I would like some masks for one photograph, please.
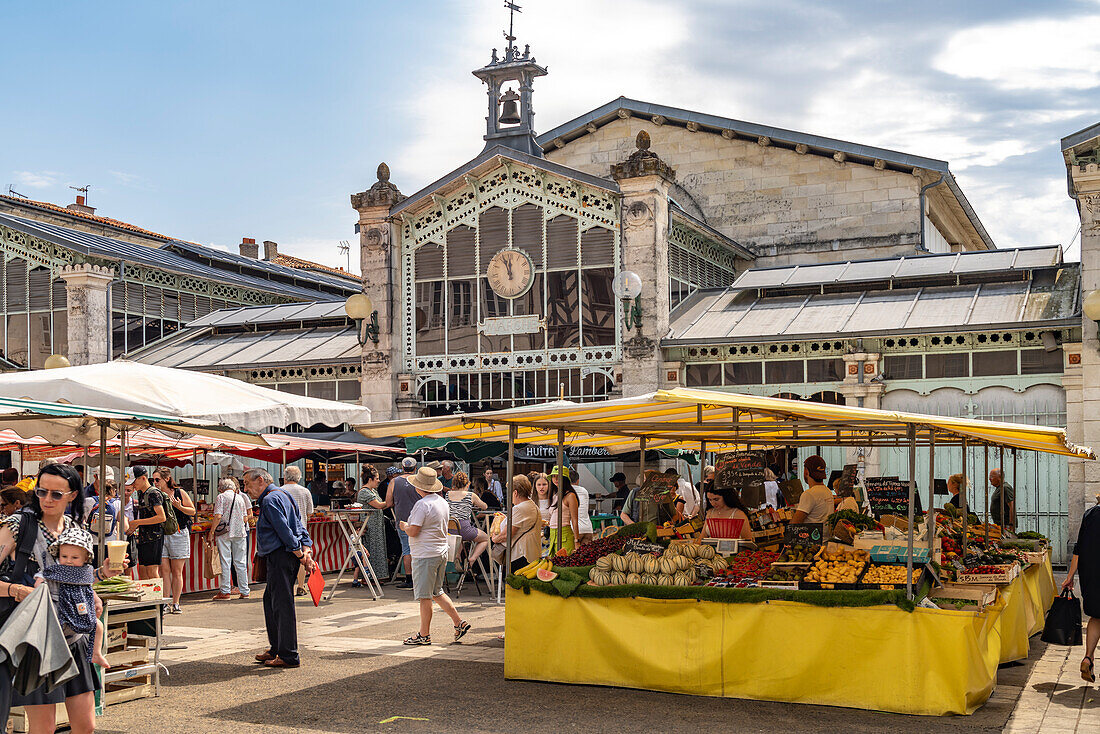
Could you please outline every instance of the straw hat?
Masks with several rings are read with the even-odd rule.
[[[427,467],[420,467],[416,473],[408,479],[409,483],[415,488],[423,492],[436,493],[441,492],[443,488],[442,484],[437,478],[437,473],[434,469]]]

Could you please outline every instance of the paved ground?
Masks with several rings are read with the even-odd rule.
[[[167,650],[162,655],[171,672],[160,697],[110,707],[99,722],[99,732],[481,732],[608,730],[617,732],[704,731],[719,727],[749,732],[910,732],[935,728],[936,731],[1002,731],[1020,700],[1013,731],[1036,731],[1035,710],[1051,721],[1050,731],[1073,731],[1072,727],[1054,729],[1054,714],[1074,711],[1074,705],[1087,704],[1080,731],[1097,731],[1095,723],[1085,727],[1085,714],[1100,706],[1071,679],[1077,664],[1035,640],[1028,663],[1003,667],[993,698],[973,716],[932,719],[826,707],[693,697],[623,689],[507,681],[503,679],[503,607],[489,603],[488,597],[471,596],[458,600],[461,612],[475,627],[461,645],[443,644],[450,640],[450,620],[438,614],[433,624],[432,648],[406,648],[399,642],[416,628],[416,607],[409,592],[386,587],[387,599],[371,601],[365,590],[347,589],[315,610],[310,601],[300,599],[298,611],[303,668],[276,672],[250,662],[251,656],[265,647],[259,592],[247,601],[207,602],[208,594],[184,600],[184,614],[167,617]],[[1053,686],[1054,669],[1066,668],[1065,681]]]

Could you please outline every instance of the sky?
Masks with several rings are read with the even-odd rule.
[[[70,186],[90,185],[89,200],[98,213],[183,239],[234,250],[243,237],[280,242],[280,251],[346,268],[339,241],[357,241],[349,195],[371,186],[380,160],[389,163],[393,182],[408,195],[475,156],[483,147],[485,91],[469,71],[486,64],[508,21],[502,0],[453,0],[449,2],[203,2],[22,3],[0,0],[5,106],[0,118],[0,189],[63,205],[74,200]],[[535,86],[536,129],[544,131],[622,96],[946,160],[998,247],[1062,244],[1077,259],[1077,215],[1068,195],[1058,139],[1100,120],[1100,0],[925,2],[790,0],[520,0],[515,34],[551,72]]]

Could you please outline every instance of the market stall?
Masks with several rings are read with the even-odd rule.
[[[633,687],[684,693],[823,704],[933,715],[971,713],[987,699],[996,682],[997,664],[1027,656],[1028,637],[1054,597],[1049,557],[1025,559],[999,540],[1000,530],[986,521],[979,537],[972,535],[978,520],[965,510],[959,520],[916,511],[916,447],[952,446],[1041,451],[1093,459],[1091,450],[1068,445],[1062,430],[892,412],[699,390],[676,389],[633,398],[381,423],[359,428],[367,438],[385,435],[509,442],[509,477],[516,443],[557,443],[560,467],[565,445],[601,446],[615,453],[636,445],[644,471],[644,450],[658,448],[740,451],[788,446],[891,447],[909,449],[909,479],[884,478],[879,487],[883,507],[899,514],[875,516],[868,527],[858,528],[835,512],[824,525],[797,527],[785,517],[771,517],[752,534],[757,543],[786,551],[723,549],[721,542],[701,542],[700,523],[674,521],[625,527],[627,535],[641,527],[647,538],[604,538],[596,553],[587,545],[573,555],[538,561],[507,579],[505,676],[515,678]],[[727,476],[744,479],[752,464],[732,456]],[[655,486],[645,500],[660,504],[664,495]],[[932,507],[934,485],[930,478],[926,506]]]

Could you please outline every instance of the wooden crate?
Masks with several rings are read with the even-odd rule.
[[[957,582],[965,584],[1007,584],[1014,580],[1019,574],[1020,566],[1017,562],[1010,564],[997,564],[1001,572],[994,574],[989,574],[967,573],[961,572],[957,574]]]
[[[929,597],[934,603],[939,599],[955,599],[971,601],[973,603],[960,609],[954,606],[941,607],[949,610],[970,611],[981,611],[987,606],[994,603],[997,599],[998,591],[995,585],[982,585],[945,582],[942,588],[932,589],[929,593]]]
[[[104,696],[104,705],[108,706],[124,702],[154,696],[155,688],[150,673],[130,679],[106,684],[106,688]]]

